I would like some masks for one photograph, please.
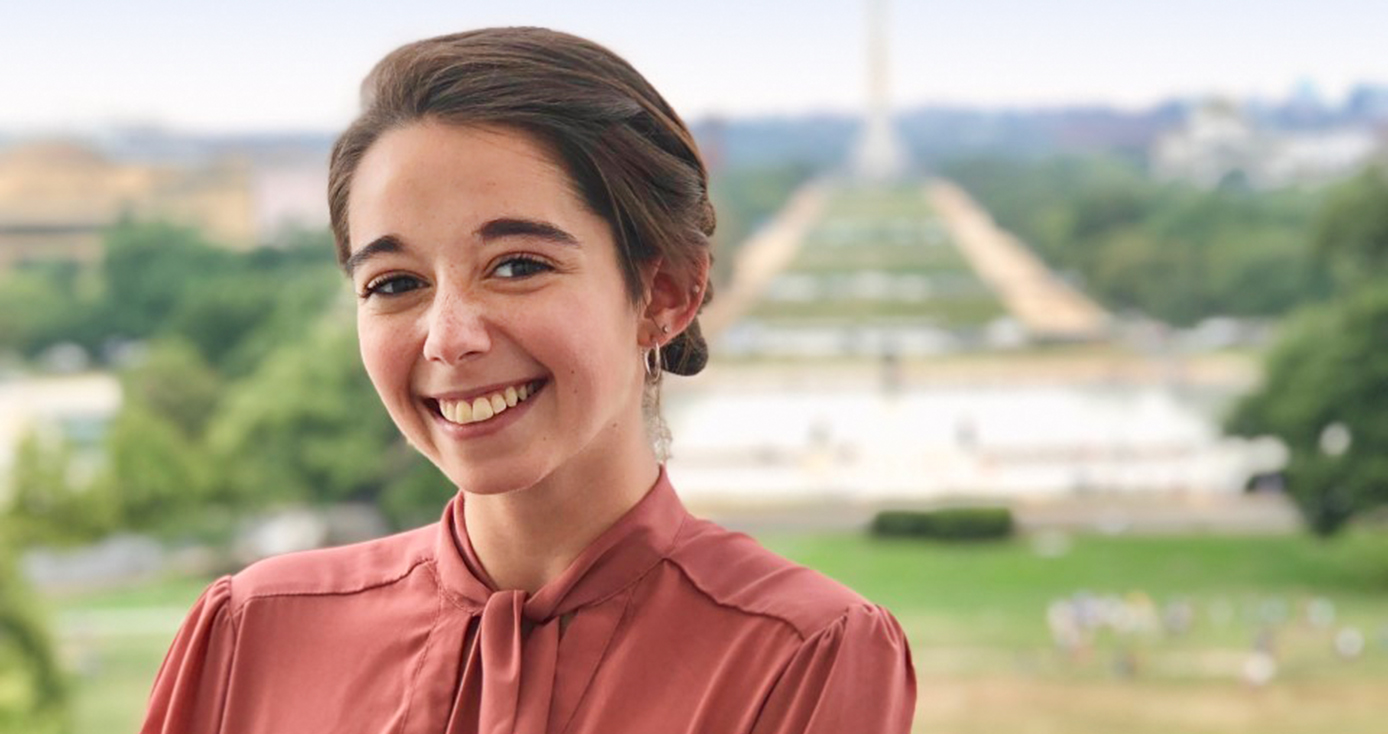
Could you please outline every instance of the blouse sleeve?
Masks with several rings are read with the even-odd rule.
[[[913,722],[916,692],[915,676],[905,635],[896,620],[884,608],[865,605],[848,610],[840,619],[806,640],[785,669],[768,698],[752,730],[752,734],[908,734]]]
[[[196,602],[173,641],[155,681],[141,734],[214,734],[220,729],[236,635],[231,616],[231,577],[223,577],[207,588]]]

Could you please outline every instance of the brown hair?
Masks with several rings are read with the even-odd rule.
[[[532,133],[553,147],[586,205],[610,224],[628,294],[634,304],[643,296],[639,266],[659,260],[690,286],[708,255],[716,218],[708,196],[707,171],[690,131],[659,93],[630,65],[608,49],[584,39],[544,28],[488,28],[422,40],[397,48],[378,63],[362,84],[362,112],[337,140],[331,154],[328,195],[331,223],[340,263],[348,257],[347,206],[355,170],[367,150],[385,131],[432,118],[452,124],[499,124]],[[699,372],[707,363],[708,351],[696,320],[660,350],[664,370],[688,376]],[[701,306],[712,297],[711,288],[704,287]]]

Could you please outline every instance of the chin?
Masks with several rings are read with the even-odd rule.
[[[541,472],[517,470],[514,462],[496,462],[496,466],[440,466],[441,471],[460,489],[470,494],[483,495],[500,495],[529,488],[539,482],[542,477]]]

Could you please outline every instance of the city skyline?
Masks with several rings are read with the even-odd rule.
[[[722,0],[676,5],[594,0],[579,7],[536,0],[518,0],[504,7],[403,0],[386,13],[366,2],[276,4],[261,0],[222,4],[143,0],[118,5],[60,0],[47,4],[0,10],[0,49],[6,71],[0,78],[0,131],[23,134],[145,124],[206,132],[338,129],[352,116],[359,80],[379,57],[402,42],[447,31],[493,25],[538,24],[586,35],[625,55],[690,119],[858,111],[866,98],[863,63],[866,36],[860,0],[768,1],[748,5]],[[1388,82],[1388,61],[1378,51],[1377,30],[1388,26],[1388,4],[1357,0],[1198,3],[1194,0],[1120,5],[1093,0],[1050,3],[989,0],[967,3],[898,2],[892,3],[889,37],[893,106],[898,109],[933,104],[987,107],[1024,107],[1098,104],[1137,109],[1172,97],[1208,95],[1281,98],[1308,81],[1334,102],[1357,82]]]

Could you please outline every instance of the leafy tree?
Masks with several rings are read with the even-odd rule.
[[[1318,251],[1338,262],[1353,282],[1365,277],[1378,277],[1388,274],[1388,163],[1368,166],[1356,177],[1339,185],[1331,192],[1317,218],[1315,242]]]
[[[281,346],[227,396],[225,405],[209,428],[208,445],[219,467],[217,497],[234,505],[262,505],[291,501],[327,503],[346,500],[379,502],[397,523],[412,522],[422,517],[433,518],[454,490],[402,438],[382,406],[362,367],[351,322],[332,312],[301,341]]]
[[[14,499],[9,511],[22,544],[65,544],[91,541],[117,529],[153,530],[167,527],[191,515],[206,499],[210,470],[200,437],[216,406],[221,387],[219,379],[194,348],[184,342],[173,340],[155,342],[141,364],[122,375],[124,404],[105,432],[101,466],[94,481],[77,484],[71,480],[72,452],[64,442],[31,433],[21,444],[13,471]]]
[[[1208,264],[1206,283],[1213,306],[1223,306],[1233,315],[1265,315],[1280,314],[1301,303],[1318,301],[1331,292],[1333,283],[1328,269],[1308,255],[1305,234],[1295,227],[1257,221],[1224,227],[1213,235],[1205,260]],[[1238,294],[1224,299],[1223,294]]]
[[[70,477],[71,449],[65,442],[32,431],[22,438],[17,448],[11,475],[11,497],[0,524],[5,524],[10,540],[19,547],[38,544],[68,545],[91,541],[118,527],[119,511],[108,496],[91,492],[89,486],[76,486]]]
[[[175,307],[166,315],[163,332],[175,334],[196,346],[199,353],[210,364],[224,364],[237,349],[275,310],[282,284],[250,274],[233,272],[219,276],[201,279],[196,288],[191,288],[181,295]]]
[[[60,341],[71,341],[92,348],[99,340],[100,327],[86,321],[92,299],[90,278],[75,268],[54,266],[44,263],[20,266],[0,274],[0,350],[11,350],[24,355],[33,355],[45,347]]]
[[[1290,448],[1287,484],[1310,527],[1319,534],[1333,534],[1357,513],[1388,503],[1388,423],[1382,419],[1388,412],[1388,351],[1383,348],[1388,332],[1388,285],[1361,289],[1336,303],[1307,311],[1293,322],[1266,361],[1264,385],[1237,405],[1228,422],[1229,431],[1242,435],[1275,435]]]
[[[245,377],[270,354],[281,347],[304,339],[315,322],[315,318],[333,303],[333,297],[347,294],[341,274],[321,257],[323,253],[314,253],[320,260],[309,265],[286,262],[283,266],[272,264],[257,265],[266,271],[255,276],[259,286],[241,289],[234,297],[244,302],[258,300],[257,319],[252,328],[242,330],[233,338],[220,340],[219,345],[207,344],[208,339],[199,339],[200,349],[227,379]],[[215,333],[215,329],[204,328],[205,320],[199,317],[200,308],[193,308],[194,313],[181,316],[174,323],[182,333]],[[252,308],[248,306],[229,306],[230,310]],[[237,281],[251,281],[248,276]]]
[[[56,734],[67,729],[67,692],[61,672],[53,655],[51,641],[38,615],[24,579],[18,570],[7,542],[9,534],[0,520],[0,734]]]
[[[1291,450],[1287,472],[1289,485],[1310,526],[1318,533],[1333,534],[1356,514],[1388,502],[1388,423],[1381,417],[1388,413],[1388,353],[1383,347],[1388,337],[1388,170],[1379,165],[1333,189],[1318,216],[1314,238],[1318,251],[1339,264],[1345,273],[1343,293],[1330,304],[1302,313],[1287,329],[1283,338],[1267,358],[1265,384],[1238,405],[1229,420],[1230,430],[1245,435],[1270,434],[1279,437]]]
[[[1150,236],[1135,228],[1129,228],[1106,237],[1104,248],[1096,253],[1090,281],[1101,297],[1115,306],[1158,313],[1168,320],[1185,323],[1196,319],[1204,309],[1206,300],[1200,282],[1202,276],[1188,241],[1181,239],[1165,240],[1158,246]],[[1179,289],[1172,286],[1180,282]]]
[[[420,526],[438,520],[444,505],[458,490],[428,461],[403,441],[396,441],[386,452],[386,478],[375,502],[394,527],[401,529]]]
[[[203,357],[201,352],[189,342],[178,338],[167,338],[151,342],[144,357],[122,375],[122,386],[125,405],[133,406],[167,420],[189,441],[198,440],[215,410],[223,388],[221,378]]]
[[[174,527],[206,506],[210,491],[211,469],[199,444],[187,436],[177,424],[138,402],[131,402],[125,406],[109,428],[106,438],[107,468],[92,488],[91,495],[104,505],[114,508],[114,527],[139,530],[159,530]]]
[[[99,316],[109,333],[130,338],[146,338],[158,332],[189,291],[196,290],[209,275],[226,272],[234,268],[238,254],[211,245],[194,229],[158,222],[147,223],[123,222],[107,233],[102,271],[105,289]]]
[[[237,252],[214,246],[194,230],[164,223],[127,221],[106,232],[104,259],[99,267],[84,269],[66,265],[33,265],[0,275],[0,346],[31,356],[56,342],[76,342],[98,356],[111,339],[136,340],[176,336],[194,345],[208,363],[229,376],[243,375],[278,342],[300,335],[306,314],[317,313],[340,288],[341,277],[335,273],[330,236],[323,230],[288,233],[283,247]]]

